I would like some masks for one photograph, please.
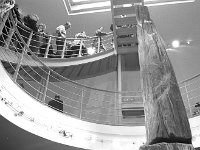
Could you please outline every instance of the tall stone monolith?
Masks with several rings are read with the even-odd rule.
[[[137,26],[137,33],[139,45],[138,47],[141,76],[141,84],[143,92],[144,105],[145,115],[145,122],[147,141],[145,145],[140,147],[140,150],[192,150],[194,149],[191,143],[192,137],[189,123],[188,119],[182,98],[176,78],[172,65],[166,51],[166,47],[164,42],[161,37],[156,30],[155,26],[149,15],[148,8],[145,6],[136,6]]]

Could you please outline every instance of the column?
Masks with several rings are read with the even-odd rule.
[[[173,68],[166,51],[166,47],[164,42],[161,37],[156,30],[155,26],[150,17],[147,6],[136,6],[137,24],[137,33],[139,44],[138,49],[139,53],[139,57],[141,77],[141,85],[143,93],[145,116],[145,123],[147,140],[146,145],[140,147],[140,150],[193,150],[192,141],[192,137],[189,123],[179,88]]]

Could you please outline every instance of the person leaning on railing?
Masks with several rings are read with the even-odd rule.
[[[15,4],[15,0],[1,0],[0,3],[0,16],[1,22],[7,12],[13,8]]]
[[[13,23],[16,23],[14,24],[16,25],[23,24],[22,16],[20,12],[19,11],[19,5],[17,4],[15,4],[13,8],[11,10],[8,18],[5,24],[5,26],[3,30],[2,31],[4,34],[4,40],[6,40],[10,31],[10,29],[14,27]],[[16,31],[12,37],[11,42],[12,43],[10,43],[12,47],[9,48],[14,48],[15,51],[15,48],[20,40],[18,36],[18,34],[16,34]],[[14,20],[13,21],[12,23],[12,19],[11,21],[12,16]]]
[[[38,43],[39,37],[37,36],[38,30],[38,26],[37,24],[39,20],[39,17],[35,14],[31,14],[33,15],[28,15],[24,17],[24,24],[28,27],[33,31],[33,34],[31,42],[29,47],[31,50],[31,51],[36,53],[37,51],[38,53],[39,47],[39,41]],[[28,33],[29,35],[27,35],[27,39],[28,38],[30,34],[31,33]]]
[[[21,15],[19,11],[19,5],[17,4],[16,3],[12,9],[11,10],[13,15],[13,19],[14,17],[15,21],[19,21],[21,24],[23,22],[22,19]]]
[[[87,55],[87,50],[84,43],[84,39],[89,38],[89,36],[87,36],[85,31],[81,31],[83,32],[78,33],[75,35],[75,39],[72,43],[70,49],[71,51],[72,49],[72,53],[70,55],[72,56],[73,55],[77,57],[78,55],[79,57],[79,52],[81,48],[81,50],[80,55],[82,56]]]
[[[15,9],[15,1],[11,0],[3,0],[2,2],[1,0],[0,7],[0,25],[1,23],[5,17],[8,12],[9,14],[9,10],[11,10]],[[10,20],[7,19],[1,33],[2,33],[0,37],[0,46],[4,46],[5,44],[6,39],[8,38],[8,34],[9,34],[11,28],[11,24]]]
[[[49,38],[48,34],[45,33],[46,27],[46,25],[42,23],[41,22],[38,26],[38,32],[36,34],[38,37],[38,41],[39,51],[37,53],[39,58],[40,57],[44,57],[48,46],[48,42],[50,37]],[[49,50],[48,54],[53,55],[53,49],[52,45],[49,46]],[[49,58],[49,55],[48,56]]]
[[[61,100],[59,95],[55,95],[55,96],[54,100],[51,100],[48,104],[49,106],[58,111],[63,112],[63,101]]]
[[[94,48],[95,46],[96,52],[97,53],[103,51],[105,51],[106,50],[104,46],[102,40],[103,42],[102,36],[104,36],[108,34],[108,33],[102,31],[103,29],[103,27],[99,27],[95,32],[94,36],[96,36],[96,38],[94,38],[93,44],[92,44]]]
[[[22,24],[19,23],[17,27],[18,27],[18,30],[22,37],[25,43],[27,43],[30,35],[32,31],[33,33],[32,40],[30,45],[30,49],[34,52],[38,51],[37,50],[37,45],[34,45],[38,43],[34,42],[38,40],[36,36],[35,35],[36,32],[38,32],[37,23],[39,19],[39,18],[36,14],[32,14],[30,15],[26,15],[23,19],[22,18],[23,22]],[[17,45],[17,50],[18,52],[22,52],[23,47],[24,49],[24,45],[23,43],[18,36],[18,41],[19,41]]]
[[[37,34],[39,38],[39,43],[40,45],[39,50],[38,57],[45,57],[45,56],[47,49],[49,43],[50,45],[48,51],[47,57],[52,58],[54,58],[53,48],[51,44],[49,42],[50,36],[46,33],[44,32],[46,28],[46,25],[45,25],[41,23],[42,24],[39,24],[38,28],[38,32]]]
[[[69,22],[67,22],[63,25],[61,25],[56,28],[57,37],[56,41],[57,49],[56,55],[59,55],[60,58],[63,50],[64,45],[64,41],[66,37],[66,29],[67,31],[70,27],[71,29],[71,23]]]

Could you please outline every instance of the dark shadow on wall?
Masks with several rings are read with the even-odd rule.
[[[84,149],[72,147],[70,146],[64,145],[50,141],[35,135],[28,132],[18,127],[10,122],[0,115],[0,149],[5,150],[84,150]]]

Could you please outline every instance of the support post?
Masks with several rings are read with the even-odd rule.
[[[2,31],[9,16],[10,11],[6,12],[5,16],[3,18],[0,22],[0,36],[2,33]]]
[[[194,150],[192,144],[192,137],[189,123],[184,105],[180,91],[173,68],[166,51],[166,47],[164,42],[161,37],[156,30],[155,26],[150,17],[147,6],[136,5],[137,27],[137,32],[139,44],[138,49],[139,53],[139,57],[141,78],[141,85],[143,93],[145,116],[145,121],[147,141],[145,146],[140,147],[140,150]]]
[[[17,78],[21,65],[22,59],[23,61],[24,54],[25,54],[27,50],[26,51],[26,46],[24,46],[22,53],[20,56],[20,58],[19,58],[17,66],[15,72],[13,76],[13,79],[16,83]],[[29,39],[27,43],[27,47],[29,47],[33,34],[33,30],[30,34]]]
[[[118,117],[122,115],[120,115],[121,113],[121,104],[122,94],[121,96],[122,88],[122,77],[121,72],[122,74],[121,61],[121,54],[118,54],[117,57],[117,82],[118,96],[117,94],[118,98],[116,100],[115,105],[116,113],[117,117],[116,122],[119,122],[120,118]]]
[[[49,38],[47,47],[45,53],[44,58],[47,58],[48,56],[50,46],[52,37],[50,36]]]
[[[188,92],[189,94],[186,83],[184,83],[185,85],[186,94],[187,98],[188,105],[190,113],[190,117],[192,117],[193,113],[192,114],[192,110],[189,100],[189,96]]]
[[[101,45],[100,41],[100,37],[98,37],[98,42],[97,53],[101,52],[100,51],[100,43]]]
[[[41,101],[41,102],[45,103],[46,95],[48,88],[49,81],[50,75],[50,70],[44,69],[43,74],[41,77],[40,83],[39,86],[38,90],[39,88],[37,95],[36,96],[37,100]]]
[[[80,119],[82,119],[83,107],[84,93],[83,94],[84,90],[82,88],[81,93],[81,99],[80,112]]]
[[[80,40],[80,45],[78,57],[82,57],[82,49],[83,43],[83,39]]]
[[[8,37],[5,41],[5,47],[6,49],[10,47],[9,46],[15,31],[15,27],[12,27],[9,32],[8,35]]]
[[[64,58],[66,47],[67,40],[65,38],[64,43],[63,50],[62,51],[61,58]]]

